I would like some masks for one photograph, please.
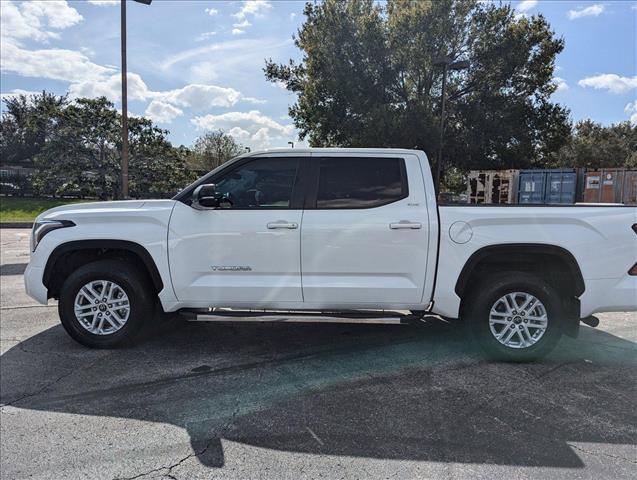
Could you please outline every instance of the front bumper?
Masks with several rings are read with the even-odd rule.
[[[43,282],[43,278],[44,268],[42,267],[35,266],[30,263],[27,267],[24,274],[24,282],[27,295],[28,295],[39,303],[45,305],[48,303],[48,291]]]

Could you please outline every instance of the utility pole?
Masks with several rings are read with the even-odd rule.
[[[439,145],[436,167],[435,184],[435,192],[438,196],[440,192],[440,180],[441,174],[442,158],[444,135],[445,108],[446,102],[446,90],[447,76],[449,65],[449,63],[444,63],[443,67],[441,108],[440,118]]]
[[[460,61],[452,62],[451,57],[444,57],[434,61],[434,66],[443,68],[441,99],[441,108],[439,134],[439,145],[436,165],[435,186],[436,195],[440,194],[440,182],[443,152],[444,134],[445,110],[446,104],[446,95],[447,75],[449,70],[457,70],[468,69],[470,65],[469,61]]]
[[[129,180],[128,176],[129,158],[128,131],[127,71],[127,63],[126,8],[126,0],[121,0],[121,72],[122,94],[122,126],[121,133],[122,147],[121,170],[121,195],[123,199],[127,199],[129,195]],[[135,2],[150,5],[153,0],[134,0]]]
[[[121,0],[121,73],[122,95],[122,129],[121,133],[122,147],[121,170],[121,193],[122,199],[127,199],[129,195],[128,180],[128,162],[129,158],[128,137],[127,83],[127,65],[126,44],[127,40],[126,35],[126,0]]]

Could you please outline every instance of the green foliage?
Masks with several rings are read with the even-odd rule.
[[[131,117],[129,121],[129,139],[130,162],[129,171],[131,196],[135,198],[154,198],[172,196],[180,189],[195,180],[194,176],[187,170],[186,161],[190,153],[185,147],[174,148],[166,138],[168,131],[156,127],[148,118]]]
[[[29,96],[22,94],[10,97],[4,100],[6,110],[0,122],[0,158],[3,164],[21,165],[31,167],[33,158],[50,138],[56,126],[56,119],[67,104],[67,96],[58,96],[44,92]]]
[[[5,100],[7,108],[2,118],[0,141],[3,164],[23,164],[37,169],[29,180],[34,193],[44,195],[89,197],[103,199],[116,198],[120,189],[121,141],[121,117],[110,101],[103,97],[95,99],[81,98],[69,102],[65,96],[59,97],[44,92],[40,95],[28,96],[21,95]],[[185,147],[174,148],[166,138],[168,131],[157,128],[149,119],[133,117],[129,119],[129,170],[130,192],[133,197],[140,198],[169,196],[195,179],[194,174],[188,169],[187,162],[192,155]]]
[[[578,122],[575,126],[573,135],[565,146],[561,148],[555,166],[568,167],[609,168],[617,167],[637,168],[637,125],[631,125],[628,121],[605,127],[590,120]]]
[[[454,0],[418,1],[389,0],[384,7],[370,0],[327,0],[319,4],[307,3],[305,9],[306,20],[294,41],[304,54],[302,63],[277,64],[270,60],[266,62],[265,73],[269,80],[282,83],[299,98],[289,111],[302,136],[315,146],[398,147],[424,149],[431,159],[437,152],[442,71],[434,65],[441,57],[470,61],[470,69],[463,71],[450,71],[448,79],[448,99],[444,162],[462,168],[518,168],[544,164],[551,161],[569,136],[568,111],[549,100],[556,87],[552,81],[555,57],[563,50],[564,43],[554,35],[544,17],[517,18],[509,5],[479,3],[474,0]]]
[[[231,136],[223,132],[222,130],[208,132],[196,139],[193,148],[193,156],[191,160],[191,166],[198,171],[210,171],[231,159],[245,152],[245,148],[241,145]]]
[[[57,126],[50,139],[35,157],[35,163],[38,170],[34,178],[34,187],[42,193],[61,195],[94,196],[103,199],[114,197],[118,189],[119,165],[120,157],[117,147],[119,139],[119,118],[113,104],[104,97],[96,99],[78,99],[66,107],[57,117]]]

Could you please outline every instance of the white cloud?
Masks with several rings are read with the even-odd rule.
[[[613,93],[619,94],[624,93],[632,89],[637,88],[637,76],[629,77],[623,77],[616,74],[602,74],[585,78],[577,83],[582,87],[590,87],[596,89],[607,90]]]
[[[238,35],[242,34],[246,31],[244,29],[252,25],[248,20],[247,16],[259,17],[272,8],[272,6],[268,0],[247,0],[244,1],[240,10],[232,15],[238,20],[233,25],[232,35]]]
[[[253,136],[252,134],[251,140],[257,145],[259,145],[259,148],[267,148],[271,146],[271,140],[270,133],[268,128],[263,127],[258,130]]]
[[[177,64],[188,61],[198,57],[203,57],[208,61],[213,55],[218,69],[235,74],[245,74],[246,65],[263,65],[263,51],[275,52],[282,48],[290,46],[291,40],[267,39],[238,39],[210,44],[188,49],[166,57],[160,64],[161,70],[170,70]]]
[[[190,68],[190,78],[193,83],[208,83],[211,81],[216,79],[218,75],[215,62],[210,61],[204,61],[193,64]]]
[[[253,104],[266,104],[267,102],[267,100],[251,97],[245,96],[243,98],[242,96],[242,101]]]
[[[233,27],[242,29],[248,27],[252,25],[247,19],[244,19],[243,21],[236,23],[233,24]]]
[[[241,93],[234,89],[227,87],[221,87],[213,85],[191,84],[182,88],[163,92],[156,92],[153,95],[162,100],[183,107],[189,107],[195,110],[208,110],[214,107],[230,107],[237,103],[241,97]]]
[[[246,140],[250,137],[250,133],[246,130],[243,129],[239,127],[232,127],[228,132],[231,136],[238,140]]]
[[[44,19],[50,28],[59,29],[64,29],[72,26],[82,21],[83,17],[79,14],[75,8],[69,6],[66,0],[54,0],[38,1],[34,0],[29,2],[25,2],[21,4],[22,13],[30,20],[38,19]]]
[[[553,82],[557,87],[556,92],[565,91],[569,89],[568,85],[564,79],[560,77],[555,77],[553,78]]]
[[[222,129],[245,141],[249,139],[251,144],[256,148],[267,148],[273,145],[286,146],[288,141],[296,138],[295,129],[293,125],[289,125],[282,124],[263,114],[257,110],[253,110],[248,112],[229,112],[218,115],[209,114],[204,116],[197,116],[190,121],[199,129],[210,130]]]
[[[515,10],[516,11],[515,16],[516,20],[524,17],[528,17],[527,12],[532,9],[536,7],[538,3],[538,0],[522,0],[517,6]]]
[[[121,74],[117,73],[108,77],[76,82],[71,84],[69,88],[69,93],[71,98],[84,97],[91,97],[91,98],[103,96],[114,102],[121,100]],[[156,92],[151,92],[139,74],[129,72],[127,75],[127,91],[129,100],[146,100],[156,95]]]
[[[61,30],[70,27],[82,21],[83,17],[65,1],[33,1],[16,4],[9,0],[2,2],[2,15],[0,15],[0,33],[3,43],[11,39],[16,42],[21,39],[31,39],[41,42],[45,42],[53,38],[59,38],[59,33],[46,29]]]
[[[600,4],[593,4],[593,5],[577,10],[569,10],[567,14],[569,19],[574,20],[582,17],[591,16],[598,16],[603,13],[605,9],[604,5]]]
[[[208,39],[216,35],[218,33],[214,31],[208,31],[210,32],[205,32],[199,35],[196,39],[196,41],[203,41]]]
[[[168,103],[163,102],[160,100],[153,100],[148,106],[145,111],[145,116],[158,123],[170,123],[177,117],[183,115],[183,111],[180,109]]]
[[[627,104],[624,110],[626,114],[630,115],[630,121],[632,125],[637,126],[637,100],[634,100],[636,101]]]
[[[106,75],[113,73],[113,69],[101,66],[92,62],[81,52],[63,49],[26,50],[9,40],[5,40],[1,43],[0,66],[4,74],[9,72],[28,77],[35,77],[74,82],[79,82],[94,79],[98,79]]]
[[[245,19],[247,15],[257,16],[261,15],[266,11],[272,8],[272,6],[269,1],[265,0],[245,0],[243,3],[242,8],[236,13],[232,15],[240,21]]]
[[[538,0],[523,0],[517,5],[516,10],[520,12],[526,12],[531,9],[537,6],[538,2]]]
[[[121,1],[122,0],[88,0],[88,3],[91,4],[99,6],[113,6],[120,5]]]
[[[210,16],[214,16],[218,14],[218,10],[213,8],[205,8],[205,13],[206,13]]]

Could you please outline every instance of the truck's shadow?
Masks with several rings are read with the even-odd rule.
[[[461,327],[433,320],[422,326],[318,324],[243,324],[191,323],[172,326],[135,348],[113,351],[86,350],[70,341],[60,327],[53,327],[11,348],[1,358],[2,402],[21,408],[77,414],[121,417],[174,424],[187,429],[200,462],[213,468],[224,465],[223,439],[276,450],[374,458],[581,468],[582,462],[570,442],[636,444],[637,420],[634,405],[637,376],[637,345],[599,330],[583,328],[579,340],[564,339],[556,353],[541,363],[523,365],[487,363],[469,349]]]

